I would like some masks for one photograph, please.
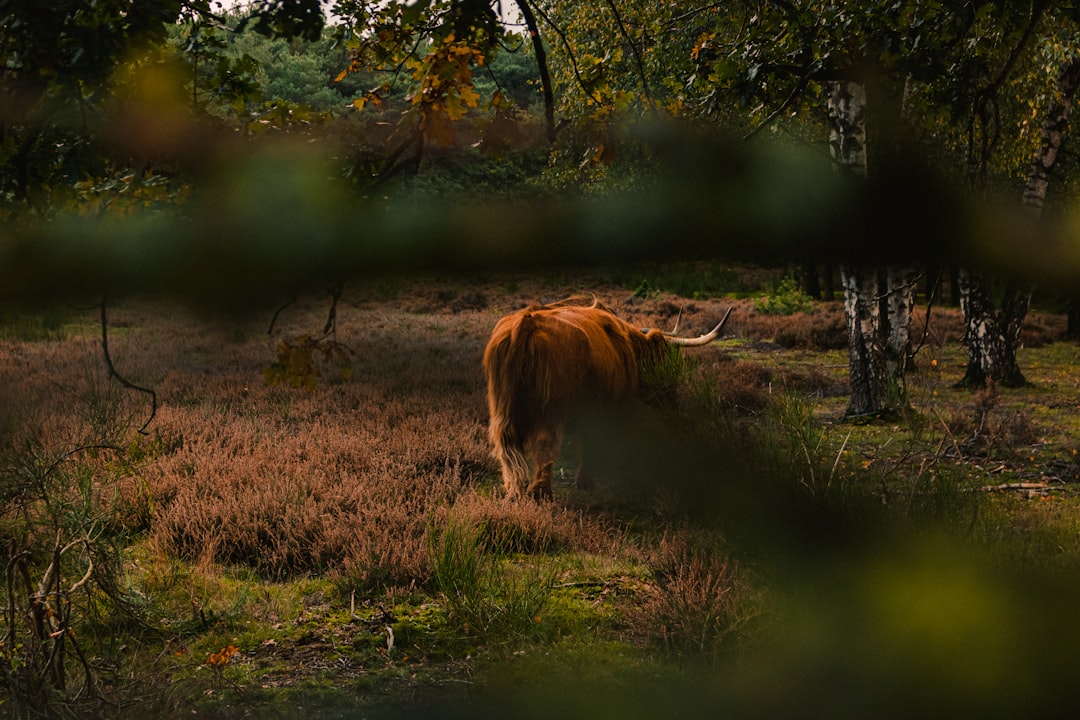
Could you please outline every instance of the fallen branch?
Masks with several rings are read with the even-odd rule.
[[[1042,482],[1018,482],[1014,483],[1004,483],[996,485],[985,486],[981,489],[986,492],[1024,491],[1029,492],[1045,492],[1051,489],[1049,484]]]

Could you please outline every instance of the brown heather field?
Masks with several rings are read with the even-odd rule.
[[[1063,318],[1036,312],[1025,335],[1033,389],[972,395],[949,388],[963,373],[959,311],[935,307],[909,385],[912,416],[865,426],[839,424],[847,395],[843,316],[839,304],[816,304],[810,314],[764,315],[750,298],[689,299],[654,292],[635,298],[630,289],[585,277],[387,278],[348,286],[337,307],[336,341],[348,353],[348,370],[324,361],[312,390],[264,381],[282,342],[320,333],[330,298],[309,297],[284,308],[267,334],[273,310],[237,318],[211,317],[162,302],[127,300],[110,308],[110,351],[122,376],[157,393],[157,412],[144,435],[135,431],[150,415],[149,397],[107,378],[95,312],[62,311],[53,322],[0,338],[0,407],[4,408],[5,509],[0,526],[10,561],[19,551],[46,552],[59,527],[80,507],[82,523],[66,521],[71,537],[110,537],[122,551],[111,576],[95,566],[101,592],[131,609],[127,621],[73,600],[94,632],[123,638],[95,646],[100,693],[118,703],[121,717],[140,707],[157,714],[287,716],[307,702],[310,713],[349,718],[372,699],[406,701],[463,687],[540,684],[587,677],[664,679],[689,660],[725,667],[762,637],[776,638],[773,603],[795,592],[786,572],[807,552],[843,546],[866,529],[850,516],[876,505],[966,528],[969,535],[1026,565],[1080,568],[1080,527],[1073,495],[1080,382],[1076,345],[1062,343]],[[570,466],[549,505],[504,500],[488,443],[481,355],[496,318],[535,301],[549,301],[588,291],[638,325],[671,328],[681,312],[681,334],[703,333],[734,303],[726,340],[695,352],[681,384],[678,410],[646,410],[610,455],[610,477],[589,494],[572,488]],[[538,632],[504,631],[455,596],[439,565],[455,527],[470,528],[526,582],[557,590],[535,615]],[[766,664],[776,678],[823,652],[821,673],[860,666],[872,643],[829,655],[843,643],[820,628],[792,636]],[[732,696],[765,712],[788,707],[767,691],[768,680],[750,670]],[[823,622],[846,628],[845,604],[819,599]],[[484,673],[528,652],[537,665],[514,661],[502,681]],[[949,648],[927,665],[934,672],[967,655]],[[536,558],[554,559],[548,575],[527,575]],[[801,696],[820,700],[827,692],[808,679]],[[901,662],[921,651],[899,641]],[[987,588],[974,580],[962,593],[982,594]],[[764,558],[796,548],[785,563]],[[1013,483],[1001,493],[970,492]],[[892,674],[888,662],[867,677]],[[607,650],[585,650],[583,637]],[[513,590],[491,589],[493,602]]]

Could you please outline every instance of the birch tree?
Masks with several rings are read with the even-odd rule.
[[[881,332],[880,304],[876,301],[880,293],[877,269],[870,267],[845,264],[840,268],[847,324],[851,394],[847,415],[868,415],[881,409],[886,401],[887,383]],[[867,173],[866,124],[866,93],[863,84],[855,82],[832,82],[828,92],[829,144],[831,157],[840,172],[849,175],[854,181],[865,181]]]
[[[982,272],[966,268],[960,270],[961,306],[965,319],[965,343],[968,348],[968,365],[960,385],[976,388],[992,383],[1007,387],[1022,387],[1027,381],[1017,361],[1017,351],[1020,345],[1020,334],[1030,303],[1032,287],[1021,281],[1008,281],[1001,291],[1000,303],[995,303],[992,283]],[[1080,59],[1074,53],[1062,66],[1058,74],[1055,94],[1041,124],[1040,145],[1031,162],[1022,196],[1022,207],[1029,217],[1036,221],[1041,218],[1053,169],[1065,140],[1071,106],[1080,81]]]
[[[904,377],[910,354],[910,330],[916,275],[908,266],[861,263],[843,263],[840,268],[848,335],[851,396],[845,415],[849,417],[866,417],[897,410],[904,402]],[[867,91],[864,83],[837,81],[829,84],[827,100],[830,154],[838,170],[857,182],[865,182],[870,171],[868,156],[868,124],[869,112]],[[859,243],[874,244],[870,228],[860,227],[853,230]]]

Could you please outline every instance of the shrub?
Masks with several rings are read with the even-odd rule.
[[[655,644],[680,657],[716,664],[732,650],[740,637],[759,614],[760,599],[755,597],[747,572],[720,550],[716,539],[681,531],[663,539],[650,561],[654,583],[630,618],[631,629],[649,643]]]
[[[17,431],[5,434],[0,453],[0,544],[3,560],[3,615],[0,619],[0,689],[13,716],[91,716],[103,706],[98,691],[102,671],[115,659],[114,633],[102,631],[103,626],[114,628],[137,614],[141,599],[128,592],[123,577],[121,555],[127,539],[115,520],[118,483],[129,469],[120,448],[104,444],[123,433],[121,404],[102,384],[88,381],[66,417],[73,425],[60,434],[90,439],[73,445],[69,439],[54,437],[55,430],[30,420]]]
[[[770,292],[762,295],[759,299],[755,300],[755,307],[759,313],[770,315],[790,315],[801,312],[807,312],[813,308],[813,300],[801,290],[797,281],[793,277],[789,276],[779,281]]]
[[[1027,447],[1038,441],[1039,434],[1031,420],[1029,411],[1025,408],[1008,408],[1002,402],[995,387],[990,384],[973,394],[972,401],[963,406],[951,416],[948,427],[959,448],[964,454],[979,457],[1008,457],[1019,448]]]

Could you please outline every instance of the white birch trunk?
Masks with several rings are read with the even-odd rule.
[[[881,296],[877,269],[842,264],[840,269],[847,323],[851,396],[846,415],[850,417],[877,414],[886,407],[887,379],[884,351],[882,343]],[[830,152],[838,172],[865,179],[868,169],[866,119],[866,89],[861,83],[835,82],[830,84],[828,97],[829,137]]]
[[[890,266],[886,271],[884,307],[884,321],[885,331],[884,350],[888,375],[902,393],[904,375],[910,363],[912,353],[910,333],[915,299],[915,290],[919,275],[914,269],[906,266]]]
[[[966,270],[960,275],[961,305],[965,319],[965,341],[969,356],[967,370],[959,385],[979,388],[991,382],[1013,387],[1027,384],[1019,365],[1016,356],[1020,341],[1020,334],[1030,302],[1032,289],[1028,285],[1009,283],[1005,288],[999,310],[994,307],[989,282],[978,273]],[[1039,219],[1042,214],[1052,169],[1064,142],[1073,96],[1080,85],[1080,60],[1074,59],[1062,67],[1058,77],[1056,97],[1047,111],[1042,127],[1040,148],[1030,165],[1021,204],[1032,218]]]

